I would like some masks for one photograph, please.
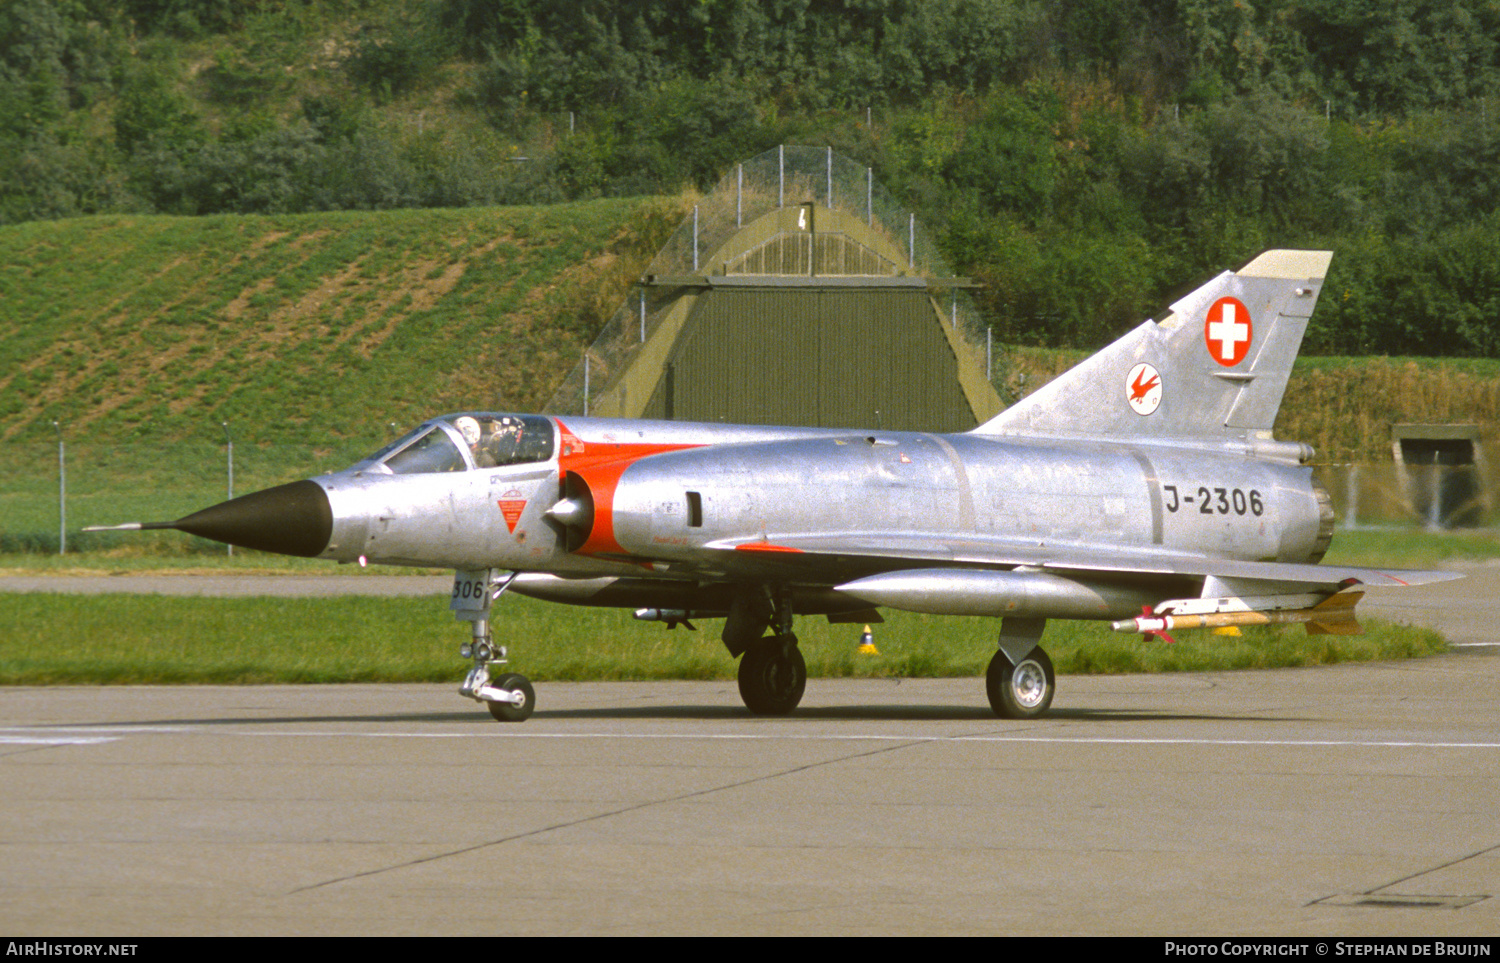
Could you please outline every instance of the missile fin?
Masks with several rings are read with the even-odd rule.
[[[1355,615],[1354,609],[1357,602],[1363,598],[1364,592],[1344,592],[1335,594],[1311,609],[1312,617],[1305,623],[1307,634],[1312,635],[1332,634],[1337,635],[1356,635],[1363,634],[1363,630]]]

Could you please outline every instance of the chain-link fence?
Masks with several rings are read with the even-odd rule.
[[[232,492],[237,495],[343,468],[378,449],[385,441],[318,445],[279,445],[235,444],[232,453],[226,442],[192,441],[109,443],[94,439],[38,440],[0,442],[0,553],[98,550],[126,546],[175,551],[224,551],[224,547],[172,533],[117,534],[81,532],[87,526],[174,520],[226,499]]]
[[[940,282],[952,273],[913,213],[896,202],[870,169],[833,152],[831,148],[782,146],[736,166],[695,207],[653,260],[646,273],[658,279],[695,277],[714,272],[779,274],[797,255],[783,255],[776,265],[715,262],[714,257],[739,231],[769,213],[809,203],[857,218],[898,257],[858,258],[845,254],[851,246],[834,237],[819,237],[817,251],[804,255],[809,262],[800,273],[806,273],[815,257],[819,275],[849,273],[917,276]],[[666,316],[681,292],[672,286],[642,284],[626,299],[549,402],[547,413],[582,415],[595,411],[594,401],[607,392]],[[988,330],[963,289],[949,285],[937,295],[941,309],[982,371],[991,372]]]

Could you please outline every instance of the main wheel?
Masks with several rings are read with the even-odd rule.
[[[989,664],[986,681],[988,698],[994,712],[1001,717],[1015,719],[1035,718],[1044,714],[1051,705],[1055,689],[1055,672],[1050,659],[1041,647],[1036,647],[1018,663],[1014,663],[1001,651],[997,652]]]
[[[526,677],[512,673],[503,676],[491,683],[494,687],[507,690],[518,691],[525,697],[519,705],[505,702],[485,702],[494,720],[502,722],[522,722],[529,718],[535,708],[535,695],[532,685]]]
[[[793,711],[800,701],[806,686],[806,663],[796,644],[795,636],[790,634],[762,639],[742,654],[738,675],[738,684],[743,701],[751,712],[760,715],[784,715]]]

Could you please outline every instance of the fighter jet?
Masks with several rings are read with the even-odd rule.
[[[345,470],[248,494],[173,521],[118,527],[178,530],[239,546],[304,557],[455,569],[452,612],[472,627],[460,654],[473,662],[460,694],[485,704],[497,721],[524,721],[535,708],[535,692],[526,677],[506,670],[508,650],[493,639],[491,608],[505,590],[555,602],[636,609],[636,618],[675,623],[720,618],[744,703],[753,714],[789,714],[802,699],[807,671],[793,629],[795,616],[822,615],[833,621],[879,622],[879,608],[999,618],[998,645],[985,677],[988,701],[1002,718],[1043,716],[1053,700],[1056,673],[1040,642],[1048,618],[1110,620],[1118,630],[1160,635],[1188,626],[1300,621],[1310,632],[1357,633],[1352,586],[1406,586],[1453,578],[1452,574],[1319,565],[1335,528],[1331,501],[1308,469],[1309,446],[1274,440],[1271,430],[1331,258],[1330,252],[1274,250],[1212,280],[989,422],[960,434],[727,425],[468,411],[435,418]]]

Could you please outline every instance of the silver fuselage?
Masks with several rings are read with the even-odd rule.
[[[1331,516],[1309,469],[1288,459],[1254,457],[1241,448],[994,437],[566,418],[547,419],[556,436],[547,460],[485,469],[469,459],[460,470],[393,475],[370,463],[314,480],[327,494],[333,515],[332,535],[322,558],[465,569],[495,568],[575,580],[628,579],[644,591],[606,604],[649,604],[647,585],[761,582],[825,589],[858,578],[915,567],[976,565],[995,570],[1026,569],[1038,553],[1147,558],[1166,553],[1241,561],[1316,562],[1327,544]],[[548,596],[560,601],[589,601],[590,590],[561,587]],[[1112,617],[1139,600],[1133,595],[1097,613]],[[1147,595],[1165,597],[1182,589],[1179,582]],[[453,416],[429,424],[451,427]]]

